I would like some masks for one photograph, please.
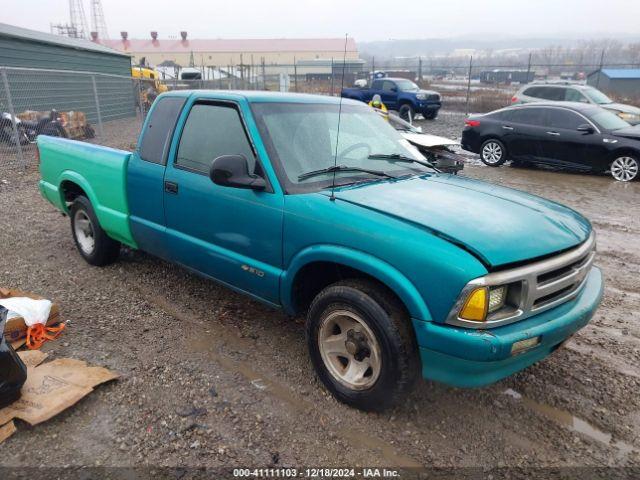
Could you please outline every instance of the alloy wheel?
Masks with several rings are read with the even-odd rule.
[[[638,176],[639,168],[638,161],[632,157],[625,156],[615,159],[611,166],[611,173],[615,180],[626,182],[633,180]]]
[[[95,248],[95,235],[92,223],[86,212],[82,210],[78,210],[74,217],[74,232],[79,245],[83,253],[87,255],[91,255]]]
[[[332,312],[323,319],[318,333],[318,344],[322,360],[328,371],[339,382],[351,390],[364,390],[374,385],[380,375],[382,364],[380,346],[374,334],[362,318],[356,313],[346,310],[337,310]]]
[[[490,164],[494,164],[499,162],[502,159],[503,153],[502,147],[496,142],[487,142],[484,146],[482,150],[482,156],[484,161]]]

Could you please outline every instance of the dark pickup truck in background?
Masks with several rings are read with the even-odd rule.
[[[370,88],[361,88],[355,87],[342,89],[341,97],[362,101],[368,103],[378,93],[382,101],[389,110],[397,110],[400,117],[406,120],[411,120],[418,113],[423,115],[425,119],[435,119],[441,106],[441,97],[438,92],[422,89],[412,81],[402,78],[382,78],[373,80]]]

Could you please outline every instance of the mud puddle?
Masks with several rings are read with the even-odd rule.
[[[510,388],[501,392],[521,402],[528,408],[550,419],[574,432],[582,434],[600,443],[614,448],[618,450],[618,457],[624,457],[631,453],[635,447],[625,442],[617,440],[613,440],[612,435],[599,429],[582,419],[573,415],[569,412],[544,404],[539,403],[529,398]]]
[[[312,412],[317,410],[317,405],[300,397],[294,390],[279,382],[259,372],[247,362],[229,357],[220,352],[222,347],[229,346],[241,351],[253,348],[246,339],[242,339],[223,331],[204,330],[203,323],[196,316],[168,301],[163,297],[152,293],[143,288],[137,289],[145,295],[147,301],[183,323],[193,326],[194,335],[188,340],[193,352],[203,353],[210,360],[215,362],[228,371],[241,374],[254,388],[266,392],[285,404],[293,411],[300,415],[308,416]],[[382,439],[350,426],[345,426],[333,430],[335,434],[353,445],[363,445],[372,450],[379,452],[389,465],[401,468],[420,469],[424,466],[412,457],[397,453],[394,447]],[[323,427],[328,429],[326,417],[321,417],[319,421]],[[209,324],[208,329],[213,325]]]

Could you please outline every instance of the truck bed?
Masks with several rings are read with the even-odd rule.
[[[38,149],[40,154],[40,165],[41,179],[38,185],[44,197],[61,211],[68,213],[68,207],[64,195],[64,189],[75,188],[82,189],[92,204],[101,226],[110,237],[132,247],[136,247],[129,225],[129,210],[126,191],[126,183],[127,167],[131,152],[111,148],[78,141],[40,135],[37,140]]]

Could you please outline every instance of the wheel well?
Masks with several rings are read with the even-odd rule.
[[[302,314],[306,312],[314,298],[326,287],[341,280],[352,279],[365,279],[376,283],[386,290],[397,302],[404,310],[408,315],[408,310],[402,301],[392,289],[382,282],[373,276],[354,268],[333,262],[313,262],[306,265],[298,271],[293,282],[292,291],[293,306],[296,314]]]
[[[612,152],[609,158],[608,162],[607,167],[609,167],[613,161],[621,156],[626,155],[634,157],[636,160],[640,160],[640,152],[637,151],[631,148],[625,148],[621,148]]]
[[[73,182],[66,180],[68,181],[63,181],[60,187],[62,192],[64,201],[68,204],[71,204],[77,197],[82,196],[88,197],[86,193],[80,186]]]

